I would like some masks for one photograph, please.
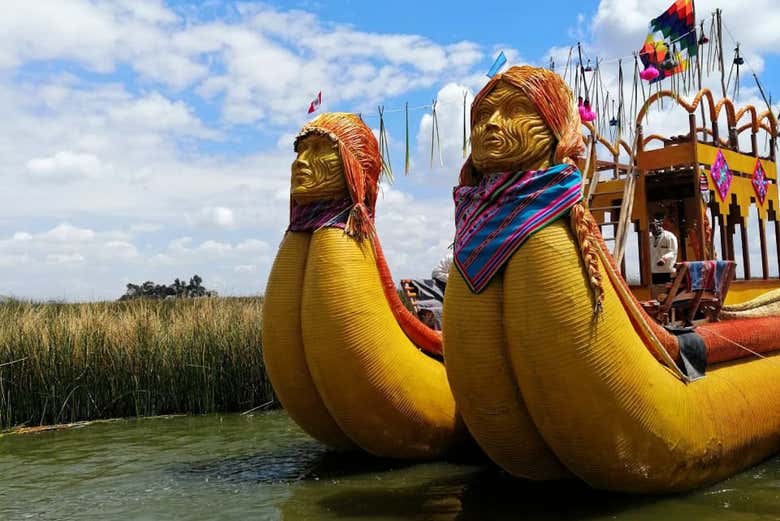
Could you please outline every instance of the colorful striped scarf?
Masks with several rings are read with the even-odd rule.
[[[688,289],[692,291],[704,290],[705,291],[711,291],[716,295],[720,295],[722,289],[727,282],[728,268],[735,261],[711,260],[704,261],[695,261],[687,262],[688,268]]]
[[[560,164],[544,170],[497,174],[484,177],[477,186],[461,186],[454,189],[456,231],[454,248],[456,265],[472,292],[479,293],[487,286],[492,278],[530,235],[561,216],[581,199],[581,175],[575,166]]]
[[[350,198],[334,200],[327,200],[305,205],[292,205],[290,216],[290,224],[287,230],[296,232],[305,231],[312,232],[324,227],[332,227],[344,229],[350,210],[353,204]]]

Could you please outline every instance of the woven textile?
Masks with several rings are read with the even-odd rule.
[[[767,187],[769,183],[762,165],[759,159],[757,159],[752,178],[752,183],[758,200],[760,205],[763,205],[767,194]]]
[[[562,164],[544,170],[496,174],[484,177],[477,186],[459,186],[454,191],[456,211],[455,264],[473,293],[479,293],[486,287],[494,275],[499,272],[505,263],[530,235],[561,216],[581,199],[581,174],[574,166]]]
[[[733,175],[729,168],[724,156],[721,150],[718,150],[715,160],[711,168],[711,176],[722,202],[725,201],[733,178]]]
[[[721,261],[709,260],[707,261],[700,261],[688,262],[688,289],[695,291],[701,290],[708,291],[712,291],[714,294],[719,295],[723,286],[726,282],[726,277],[728,273],[727,267],[734,261]]]
[[[292,205],[290,215],[290,224],[287,231],[302,232],[307,231],[312,232],[324,227],[332,227],[344,229],[350,209],[353,203],[349,198],[334,200],[328,200],[305,205]]]
[[[697,54],[698,49],[695,25],[693,0],[678,0],[662,14],[650,22],[649,33],[639,55],[645,67],[653,66],[661,73],[649,83],[655,83],[680,72],[687,70],[691,57]]]

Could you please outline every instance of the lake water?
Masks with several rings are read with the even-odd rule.
[[[538,484],[512,479],[476,457],[470,461],[408,464],[328,451],[307,437],[281,410],[252,416],[222,415],[141,419],[92,424],[82,428],[28,435],[11,435],[0,438],[0,520],[50,519],[55,520],[272,520],[471,520],[508,519],[571,520],[780,520],[780,456],[717,485],[689,494],[671,497],[637,497],[596,492],[577,482]]]

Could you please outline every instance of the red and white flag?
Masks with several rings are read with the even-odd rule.
[[[310,114],[314,112],[318,109],[321,104],[322,100],[322,95],[321,91],[317,93],[317,97],[311,102],[308,110],[308,114]]]

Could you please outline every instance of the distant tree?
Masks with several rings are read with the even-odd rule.
[[[157,284],[151,281],[146,281],[140,285],[129,283],[126,286],[126,290],[125,294],[121,296],[119,300],[129,300],[141,298],[158,299],[175,298],[210,297],[218,296],[217,292],[212,290],[207,290],[202,284],[202,279],[199,275],[195,274],[190,279],[188,284],[185,284],[177,277],[171,285]]]

